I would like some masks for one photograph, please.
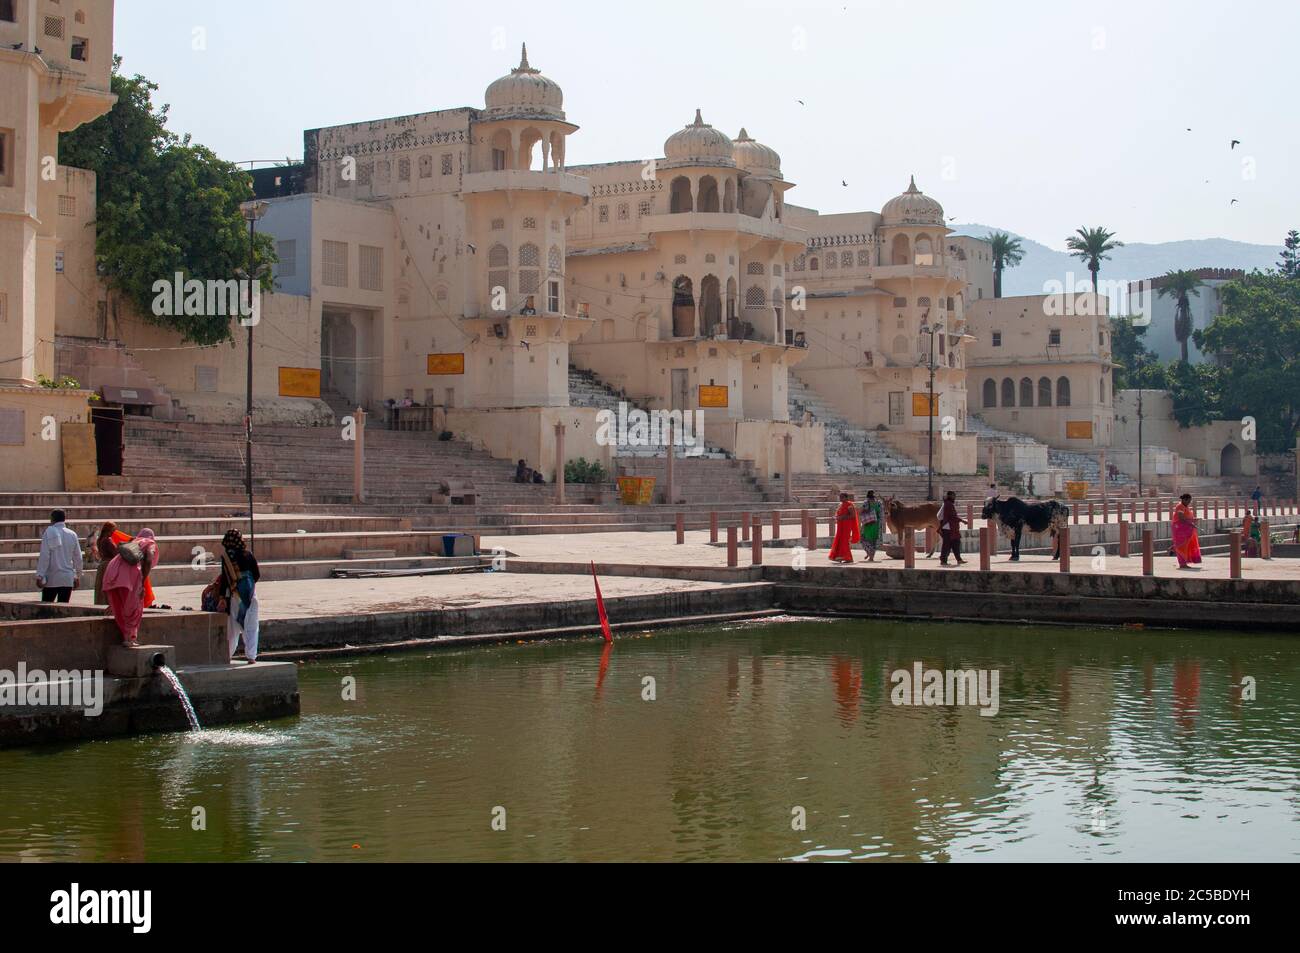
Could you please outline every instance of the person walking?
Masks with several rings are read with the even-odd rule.
[[[256,584],[260,578],[260,569],[256,559],[248,550],[240,532],[234,529],[225,532],[222,543],[222,572],[217,581],[218,610],[228,612],[227,631],[229,655],[233,658],[242,634],[244,645],[244,654],[250,664],[255,664],[258,652],[259,622],[259,605],[256,594]]]
[[[949,554],[954,554],[958,565],[964,564],[961,554],[961,524],[967,522],[958,515],[955,500],[955,491],[950,490],[945,495],[940,517],[940,530],[942,541],[942,547],[940,557],[940,564],[946,566]]]
[[[860,532],[857,513],[849,493],[843,491],[840,495],[840,504],[835,514],[836,528],[833,544],[829,556],[831,561],[844,564],[853,563],[851,544],[858,542]]]
[[[883,506],[873,490],[868,490],[865,499],[861,514],[861,525],[860,532],[861,542],[867,558],[866,562],[874,562],[874,558],[882,537],[884,521]]]
[[[1193,497],[1188,492],[1180,495],[1180,502],[1174,511],[1172,524],[1173,548],[1179,564],[1179,569],[1187,569],[1193,564],[1201,564],[1201,556],[1195,518],[1191,505]]]
[[[50,522],[42,536],[36,571],[36,582],[41,591],[41,601],[47,603],[69,603],[73,589],[79,586],[84,561],[79,538],[75,532],[66,526],[66,516],[64,510],[53,510],[50,515]]]

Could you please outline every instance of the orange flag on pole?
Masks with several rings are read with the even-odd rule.
[[[601,591],[594,564],[592,560],[591,567],[595,587],[596,603],[603,636],[607,643],[612,642],[612,635]]]

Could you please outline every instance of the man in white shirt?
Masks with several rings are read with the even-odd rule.
[[[36,572],[36,581],[42,592],[42,602],[53,602],[68,603],[73,589],[78,587],[83,563],[83,556],[77,534],[65,525],[65,513],[61,510],[53,510],[50,516],[50,524],[43,534]]]

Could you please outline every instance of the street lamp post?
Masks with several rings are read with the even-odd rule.
[[[257,221],[263,217],[267,209],[267,203],[260,201],[252,201],[241,204],[241,211],[249,226],[249,263],[247,271],[248,291],[248,314],[244,322],[247,330],[246,412],[245,421],[245,477],[249,522],[248,543],[251,551],[254,541],[254,518],[252,440],[253,414],[253,322],[255,285],[260,281],[261,273],[256,264],[255,230]]]
[[[929,376],[927,412],[929,420],[928,458],[927,475],[927,500],[934,500],[933,475],[935,401],[934,388],[936,366],[935,361],[935,334],[943,330],[942,322],[936,322],[932,327],[928,322],[928,310],[920,328],[921,334],[930,334],[930,343],[928,361]]]

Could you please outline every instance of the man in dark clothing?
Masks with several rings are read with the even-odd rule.
[[[960,524],[966,521],[957,514],[954,491],[948,491],[945,495],[943,506],[940,516],[940,530],[942,541],[942,547],[940,557],[941,564],[946,566],[949,554],[955,555],[957,564],[964,564],[961,554],[961,531]]]

